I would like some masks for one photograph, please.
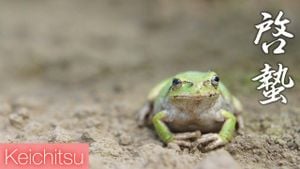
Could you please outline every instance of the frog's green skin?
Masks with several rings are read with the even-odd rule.
[[[232,96],[223,83],[219,82],[219,78],[215,72],[205,72],[189,71],[178,74],[159,83],[150,93],[148,97],[148,101],[138,114],[139,122],[141,124],[152,124],[161,140],[166,144],[173,143],[183,146],[191,147],[206,144],[206,149],[209,150],[223,145],[231,141],[236,128],[236,124],[239,123],[239,128],[243,127],[242,120],[240,113],[242,111],[242,107],[239,101],[233,96]],[[201,136],[201,133],[207,133],[205,134]],[[194,142],[188,141],[194,139]],[[174,134],[179,132],[179,134]]]

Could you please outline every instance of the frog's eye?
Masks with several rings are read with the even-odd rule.
[[[172,82],[172,86],[177,87],[181,86],[182,82],[180,79],[174,78]]]
[[[218,86],[220,79],[218,76],[213,76],[211,80],[211,84],[214,86]]]

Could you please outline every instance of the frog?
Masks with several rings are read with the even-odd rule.
[[[242,119],[241,112],[243,111],[243,107],[240,101],[234,96],[231,93],[221,80],[221,79],[217,73],[213,71],[202,72],[198,71],[188,71],[179,73],[160,82],[149,92],[146,103],[144,105],[138,112],[137,117],[139,127],[146,126],[152,126],[161,141],[167,145],[175,145],[179,147],[185,147],[194,149],[196,147],[208,151],[224,146],[232,140],[236,133],[244,128],[243,117]]]

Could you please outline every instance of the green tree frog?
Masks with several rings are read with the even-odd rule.
[[[241,115],[242,109],[242,105],[236,97],[232,96],[224,84],[220,81],[220,77],[213,71],[206,72],[192,71],[187,71],[176,75],[161,82],[152,89],[148,96],[148,100],[138,113],[138,119],[139,125],[153,125],[158,137],[166,144],[174,143],[181,147],[202,147],[206,150],[211,150],[224,145],[231,141],[236,130],[243,128],[243,121]]]

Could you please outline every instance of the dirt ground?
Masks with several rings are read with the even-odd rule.
[[[295,1],[282,2],[278,1],[206,1],[130,0],[126,1],[118,0],[89,1],[69,0],[54,0],[42,1],[38,0],[14,1],[1,1],[0,14],[0,141],[13,143],[26,142],[88,142],[90,146],[90,163],[92,169],[105,168],[145,168],[149,169],[160,168],[207,168],[218,161],[228,163],[229,168],[289,168],[293,169],[300,168],[300,97],[299,38],[300,32],[299,3]],[[190,152],[185,149],[179,152],[164,146],[158,139],[153,131],[147,128],[138,128],[135,119],[136,112],[144,104],[148,90],[164,78],[185,70],[197,70],[201,71],[214,70],[219,73],[221,78],[228,87],[242,102],[245,110],[243,114],[246,126],[243,135],[236,136],[232,142],[219,151],[210,153]],[[280,56],[264,55],[259,47],[253,44],[256,31],[254,27],[261,19],[260,13],[263,9],[275,14],[281,9],[292,22],[287,29],[297,37],[288,41],[285,54]],[[288,75],[292,76],[296,83],[295,87],[284,92],[289,101],[287,105],[278,103],[262,106],[257,101],[262,98],[260,91],[255,89],[258,84],[251,82],[251,78],[258,74],[264,63],[270,63],[275,67],[279,62],[289,67]]]

